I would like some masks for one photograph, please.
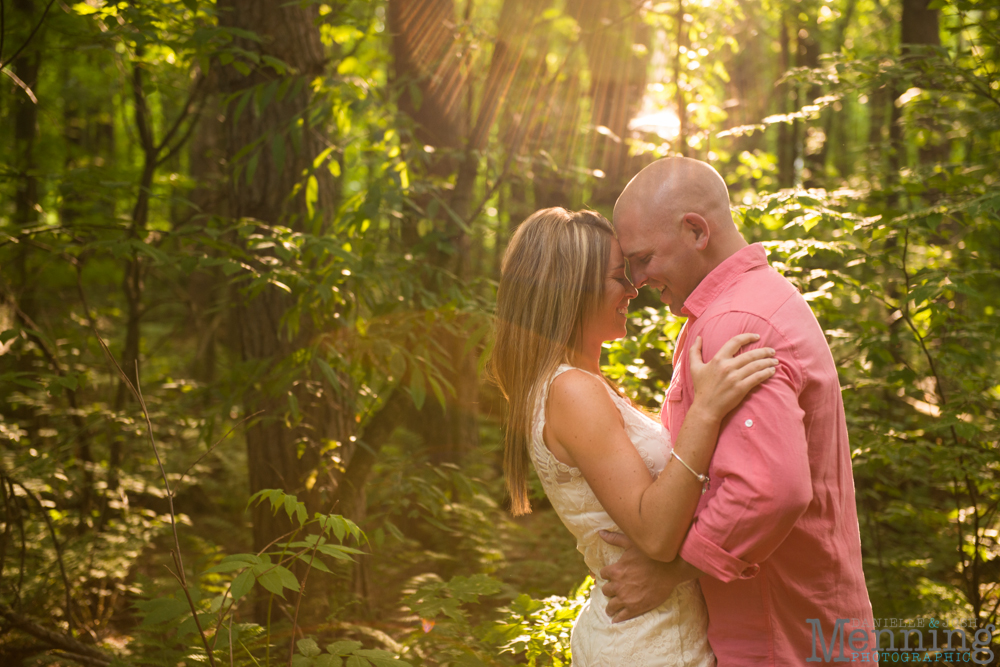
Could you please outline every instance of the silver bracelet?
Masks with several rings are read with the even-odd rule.
[[[698,473],[682,459],[678,456],[674,450],[671,450],[671,456],[675,458],[697,478],[702,484],[702,495],[710,488],[710,477],[706,474],[700,474]]]

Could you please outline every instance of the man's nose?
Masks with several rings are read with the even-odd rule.
[[[637,290],[645,285],[648,280],[648,276],[644,272],[640,271],[633,270],[631,279],[634,286]]]

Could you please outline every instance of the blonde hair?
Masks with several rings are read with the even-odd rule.
[[[519,515],[531,512],[527,494],[527,482],[531,431],[536,404],[544,381],[563,363],[568,363],[580,332],[584,315],[596,309],[602,298],[614,229],[609,221],[594,211],[571,211],[556,207],[537,211],[526,219],[516,230],[506,250],[502,263],[495,318],[495,340],[487,371],[508,402],[504,448],[504,470],[513,515]]]

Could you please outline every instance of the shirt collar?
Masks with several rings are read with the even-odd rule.
[[[687,316],[696,318],[701,316],[712,302],[730,285],[741,275],[753,269],[768,265],[766,252],[761,244],[756,243],[741,249],[722,262],[706,276],[684,302],[682,313]]]

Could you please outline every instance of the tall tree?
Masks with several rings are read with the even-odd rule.
[[[219,74],[219,97],[238,95],[256,96],[242,113],[228,108],[223,125],[222,153],[231,169],[223,212],[234,220],[251,219],[268,226],[279,225],[302,231],[311,229],[322,232],[328,220],[333,194],[330,173],[316,173],[315,203],[309,200],[309,188],[301,187],[302,174],[310,171],[317,156],[325,147],[321,130],[312,126],[309,111],[313,103],[309,81],[323,73],[326,58],[320,37],[318,6],[245,0],[224,0],[218,3],[219,26],[234,30],[233,46],[254,55],[248,60],[222,68]],[[276,487],[301,496],[311,508],[319,509],[326,476],[307,489],[311,473],[317,469],[324,441],[348,441],[352,422],[330,392],[309,393],[301,379],[281,373],[292,354],[308,345],[313,332],[308,321],[297,327],[285,320],[295,300],[278,286],[267,284],[255,295],[236,294],[233,324],[240,354],[251,373],[244,396],[246,414],[263,413],[246,427],[250,492]],[[253,512],[253,547],[260,550],[291,528],[286,516],[273,514],[268,506],[257,506]],[[284,416],[292,403],[299,411],[287,425]]]

